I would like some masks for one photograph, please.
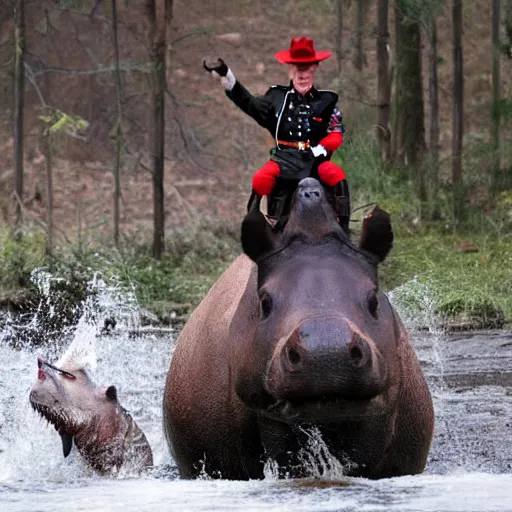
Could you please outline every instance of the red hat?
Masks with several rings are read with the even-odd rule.
[[[332,55],[332,51],[325,51],[315,52],[314,43],[313,39],[302,37],[300,38],[292,38],[289,50],[280,51],[274,54],[279,63],[288,64],[313,63],[322,61],[328,58]]]

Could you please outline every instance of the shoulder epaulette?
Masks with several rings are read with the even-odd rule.
[[[325,93],[330,94],[336,97],[337,98],[339,98],[339,94],[334,91],[325,89],[319,89],[318,92],[321,93]]]

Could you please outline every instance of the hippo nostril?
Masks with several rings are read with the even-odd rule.
[[[351,361],[356,365],[360,364],[363,358],[363,353],[360,347],[356,345],[355,345],[351,347],[349,352]]]
[[[294,365],[300,364],[301,360],[301,356],[299,352],[294,348],[289,346],[288,351],[288,358],[290,362]]]
[[[317,189],[313,189],[311,190],[307,190],[303,191],[302,196],[307,199],[318,198],[320,197],[320,191]]]

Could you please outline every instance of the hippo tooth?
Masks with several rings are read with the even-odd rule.
[[[69,434],[60,433],[62,444],[64,458],[68,456],[72,448],[73,441],[73,437]]]

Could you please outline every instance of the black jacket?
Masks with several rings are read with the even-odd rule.
[[[238,80],[231,91],[226,91],[227,96],[243,111],[254,119],[271,133],[277,144],[277,140],[292,141],[309,141],[312,147],[316,145],[327,135],[329,123],[338,99],[338,95],[332,91],[312,88],[304,97],[295,92],[291,83],[287,86],[275,85],[270,88],[264,96],[254,96]]]

